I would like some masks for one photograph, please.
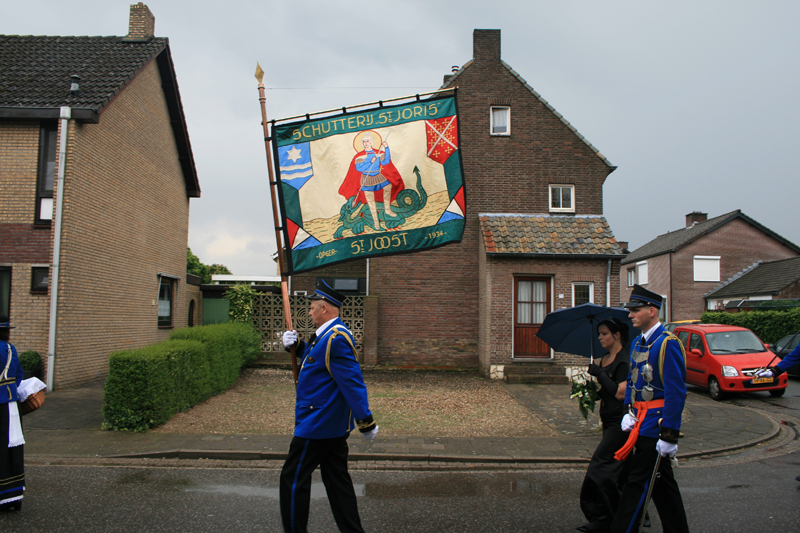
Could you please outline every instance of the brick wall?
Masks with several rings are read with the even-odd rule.
[[[158,273],[181,276],[173,306],[173,325],[186,326],[187,306],[181,304],[181,295],[186,293],[186,249],[188,238],[188,199],[156,63],[152,61],[103,113],[99,124],[70,124],[65,191],[55,376],[55,386],[64,387],[105,377],[107,370],[107,356],[113,351],[152,344],[168,337],[170,330],[157,328]]]
[[[503,272],[500,280],[494,272],[491,282],[479,275],[483,252],[479,237],[479,212],[548,213],[549,183],[575,184],[576,214],[602,214],[602,185],[611,169],[551,111],[502,65],[499,59],[499,34],[490,34],[477,58],[452,81],[457,86],[460,121],[460,145],[466,184],[467,218],[462,243],[410,255],[376,258],[371,261],[371,293],[379,296],[378,363],[477,367],[486,363],[479,354],[479,340],[490,337],[494,328],[512,328],[507,316],[482,317],[481,310],[490,296],[490,287],[511,283],[511,271]],[[502,103],[511,107],[510,137],[489,136],[490,106],[494,103]],[[606,265],[604,261],[601,269],[604,287]],[[479,42],[483,35],[475,33]]]
[[[530,259],[513,259],[485,257],[480,260],[481,309],[487,311],[481,315],[480,328],[480,372],[488,374],[490,364],[507,365],[513,364],[514,278],[518,276],[541,276],[551,279],[553,311],[572,307],[572,286],[574,282],[592,282],[594,286],[594,304],[608,305],[606,294],[606,282],[608,270],[608,260]],[[567,365],[586,365],[585,357],[561,353],[554,353],[555,362]],[[612,296],[619,293],[618,259],[612,261],[610,292]]]

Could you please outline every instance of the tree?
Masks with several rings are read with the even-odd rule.
[[[224,265],[215,263],[209,266],[202,263],[198,257],[192,253],[191,249],[187,247],[187,273],[201,277],[201,283],[207,284],[212,282],[211,277],[214,274],[225,274],[230,275],[233,273]]]

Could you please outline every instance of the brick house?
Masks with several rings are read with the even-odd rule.
[[[445,79],[443,88],[458,87],[460,144],[466,188],[467,216],[463,242],[419,253],[341,264],[331,269],[292,277],[293,289],[311,290],[314,278],[367,277],[369,296],[365,300],[365,321],[374,325],[365,332],[365,362],[395,365],[476,367],[486,376],[499,377],[546,369],[563,380],[565,375],[563,366],[575,362],[574,356],[555,354],[533,334],[546,313],[588,301],[606,305],[619,291],[619,263],[624,256],[603,216],[603,183],[615,168],[501,58],[500,30],[474,30],[473,59]]]
[[[15,327],[12,341],[20,351],[35,350],[44,357],[49,387],[63,388],[103,378],[107,373],[107,356],[115,350],[138,347],[166,339],[171,328],[199,322],[200,302],[199,279],[190,281],[186,273],[189,200],[201,195],[167,38],[153,38],[154,16],[144,4],[131,5],[130,32],[126,37],[61,37],[0,35],[0,257],[0,314],[8,314]]]
[[[760,262],[751,269],[739,276],[735,277],[705,296],[706,308],[710,310],[724,310],[730,312],[737,312],[743,309],[752,309],[754,304],[760,306],[767,302],[772,302],[776,300],[794,300],[800,298],[800,256],[787,259],[768,262]]]
[[[686,227],[657,237],[629,254],[622,262],[620,277],[620,301],[627,301],[634,284],[640,284],[652,291],[662,295],[667,303],[662,310],[662,319],[668,322],[698,319],[707,307],[704,297],[722,284],[750,269],[758,263],[792,258],[800,256],[800,248],[741,212],[737,210],[709,219],[706,213],[694,212],[686,215]]]

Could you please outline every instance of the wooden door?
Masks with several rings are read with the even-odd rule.
[[[551,291],[549,278],[526,277],[516,277],[514,284],[514,358],[550,358],[551,354],[550,347],[536,335],[546,315],[551,310]]]

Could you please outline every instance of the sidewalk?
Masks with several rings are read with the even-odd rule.
[[[197,458],[236,460],[279,460],[285,458],[291,435],[196,434],[142,433],[106,431],[101,430],[103,382],[97,382],[86,386],[49,393],[43,408],[24,417],[25,451],[28,459],[51,457],[76,458],[106,457]],[[377,437],[372,444],[355,437],[350,440],[350,461],[390,461],[488,463],[587,463],[601,438],[596,415],[585,421],[579,414],[576,402],[568,398],[569,385],[503,385],[508,393],[536,413],[561,436],[550,438],[493,438]],[[774,420],[753,410],[728,404],[690,393],[687,399],[682,430],[687,435],[680,443],[680,459],[750,447],[775,437],[781,429]]]

